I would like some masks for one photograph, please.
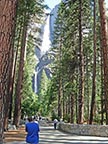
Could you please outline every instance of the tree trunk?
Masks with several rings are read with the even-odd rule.
[[[15,35],[16,21],[16,16],[17,18],[16,14],[17,6],[14,10],[13,8],[13,11],[10,11],[15,15],[14,20],[12,23],[13,23],[12,29],[13,27],[13,35],[12,33],[13,37],[13,38],[10,51],[9,58],[10,59],[9,68],[8,70],[9,74],[8,85],[7,83],[8,87],[8,93],[7,91],[8,94],[6,98],[6,105],[5,103],[6,106],[4,108],[4,112],[5,110],[4,115],[4,130],[7,130],[8,128],[8,122],[9,114],[11,99],[11,93],[13,89],[13,72],[14,68],[13,70],[14,66],[13,68],[14,60],[14,39]]]
[[[95,105],[96,90],[96,4],[95,0],[94,1],[94,29],[93,27],[94,31],[93,29],[94,36],[93,40],[94,44],[94,58],[93,62],[94,60],[93,65],[93,75],[92,88],[92,95],[91,104],[90,117],[89,124],[92,124],[93,120],[93,118],[94,112],[93,114]]]
[[[105,103],[106,117],[106,124],[108,124],[108,52],[107,37],[107,32],[106,27],[107,29],[106,22],[105,10],[104,5],[104,0],[100,0],[98,1],[99,3],[100,19],[101,27],[101,43],[103,55],[103,59],[104,73],[104,91]]]
[[[84,62],[83,47],[83,42],[82,37],[83,39],[82,32],[82,0],[79,0],[79,55],[80,53],[79,60],[79,74],[80,72],[79,81],[79,92],[78,103],[79,101],[78,107],[79,105],[78,114],[78,123],[83,123],[84,111]]]
[[[24,17],[24,22],[22,35],[21,50],[20,55],[19,68],[18,73],[18,77],[16,85],[15,96],[15,104],[14,113],[14,117],[13,124],[16,125],[17,128],[19,125],[20,120],[21,116],[21,98],[22,92],[21,94],[22,90],[22,88],[23,84],[22,86],[23,80],[24,68],[24,64],[25,50],[26,39],[27,31],[27,18],[26,11]]]
[[[0,3],[0,15],[1,13],[0,22],[0,34],[1,32],[0,41],[0,80],[1,78],[0,87],[0,144],[4,143],[3,142],[3,133],[4,127],[3,125],[4,117],[7,113],[6,110],[8,111],[9,102],[8,91],[9,74],[10,70],[10,64],[11,66],[10,60],[12,52],[12,44],[14,31],[15,19],[14,20],[16,13],[16,8],[17,0],[1,0]]]
[[[16,66],[18,55],[18,49],[20,46],[20,41],[22,28],[22,24],[20,24],[20,28],[21,29],[17,28],[20,29],[15,32],[20,36],[18,36],[18,40],[15,53],[14,54],[14,58],[12,66],[12,75],[9,77],[11,77],[11,81],[9,91],[9,93],[10,97],[9,95],[10,99],[10,104],[9,108],[10,106],[9,113],[9,119],[11,119],[13,107],[13,92],[14,82],[16,70]]]
[[[61,76],[59,82],[59,87],[58,100],[58,117],[61,118],[62,118],[62,87]]]
[[[74,98],[72,93],[71,96],[71,112],[70,119],[70,123],[74,123]]]
[[[102,46],[101,49],[101,125],[103,125],[104,119],[104,97],[103,94],[104,96],[103,87],[103,59],[102,50]]]
[[[62,103],[63,93],[63,89],[62,86],[63,88],[62,79],[62,75],[60,71],[59,72],[59,82],[58,95],[58,116],[61,120],[62,116]],[[63,67],[61,65],[62,52],[61,47],[62,49],[62,39],[60,36],[59,41],[59,54],[58,54],[59,68]]]

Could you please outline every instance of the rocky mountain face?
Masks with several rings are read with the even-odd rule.
[[[41,26],[42,30],[42,34],[41,35],[42,39],[42,43],[41,47],[36,47],[35,50],[36,57],[37,61],[37,65],[35,71],[35,73],[33,79],[33,86],[34,92],[38,94],[41,78],[42,72],[45,71],[47,77],[50,78],[51,76],[51,72],[48,66],[52,61],[51,57],[51,53],[49,53],[50,45],[53,40],[54,25],[57,15],[57,13],[59,5],[56,5],[51,11],[51,12],[46,13],[45,18],[45,24]]]

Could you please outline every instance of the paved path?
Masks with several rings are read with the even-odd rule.
[[[80,136],[64,133],[57,130],[54,130],[53,127],[40,127],[41,132],[40,133],[40,143],[38,144],[92,144],[90,143],[99,144],[108,144],[108,138],[106,137],[101,137],[85,136]],[[12,143],[5,143],[8,144],[26,144],[26,142],[12,142],[14,143],[10,142]]]

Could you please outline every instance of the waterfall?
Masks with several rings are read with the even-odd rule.
[[[43,34],[42,43],[41,49],[42,55],[46,53],[45,52],[49,50],[51,42],[50,41],[50,21],[49,23],[50,18],[50,14],[47,14],[45,22]]]
[[[36,47],[35,51],[37,59],[37,64],[35,70],[35,75],[33,80],[34,84],[33,82],[34,89],[33,89],[36,94],[38,94],[40,85],[42,72],[45,71],[47,78],[50,78],[51,76],[51,72],[48,66],[50,63],[51,65],[52,60],[49,56],[49,53],[48,52],[51,47],[51,43],[53,39],[54,24],[55,22],[56,16],[57,18],[58,5],[52,10],[50,11],[52,12],[46,12],[44,20],[44,24],[41,25],[41,31],[42,31],[40,35],[40,37],[42,41],[41,46],[37,47]]]

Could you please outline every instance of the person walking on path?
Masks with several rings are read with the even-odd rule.
[[[39,128],[39,124],[33,121],[32,117],[29,117],[28,120],[29,122],[25,125],[25,129],[27,133],[26,138],[26,142],[30,144],[39,144],[39,133],[40,129]]]
[[[57,129],[57,125],[58,121],[57,119],[54,119],[54,129],[56,130]]]

